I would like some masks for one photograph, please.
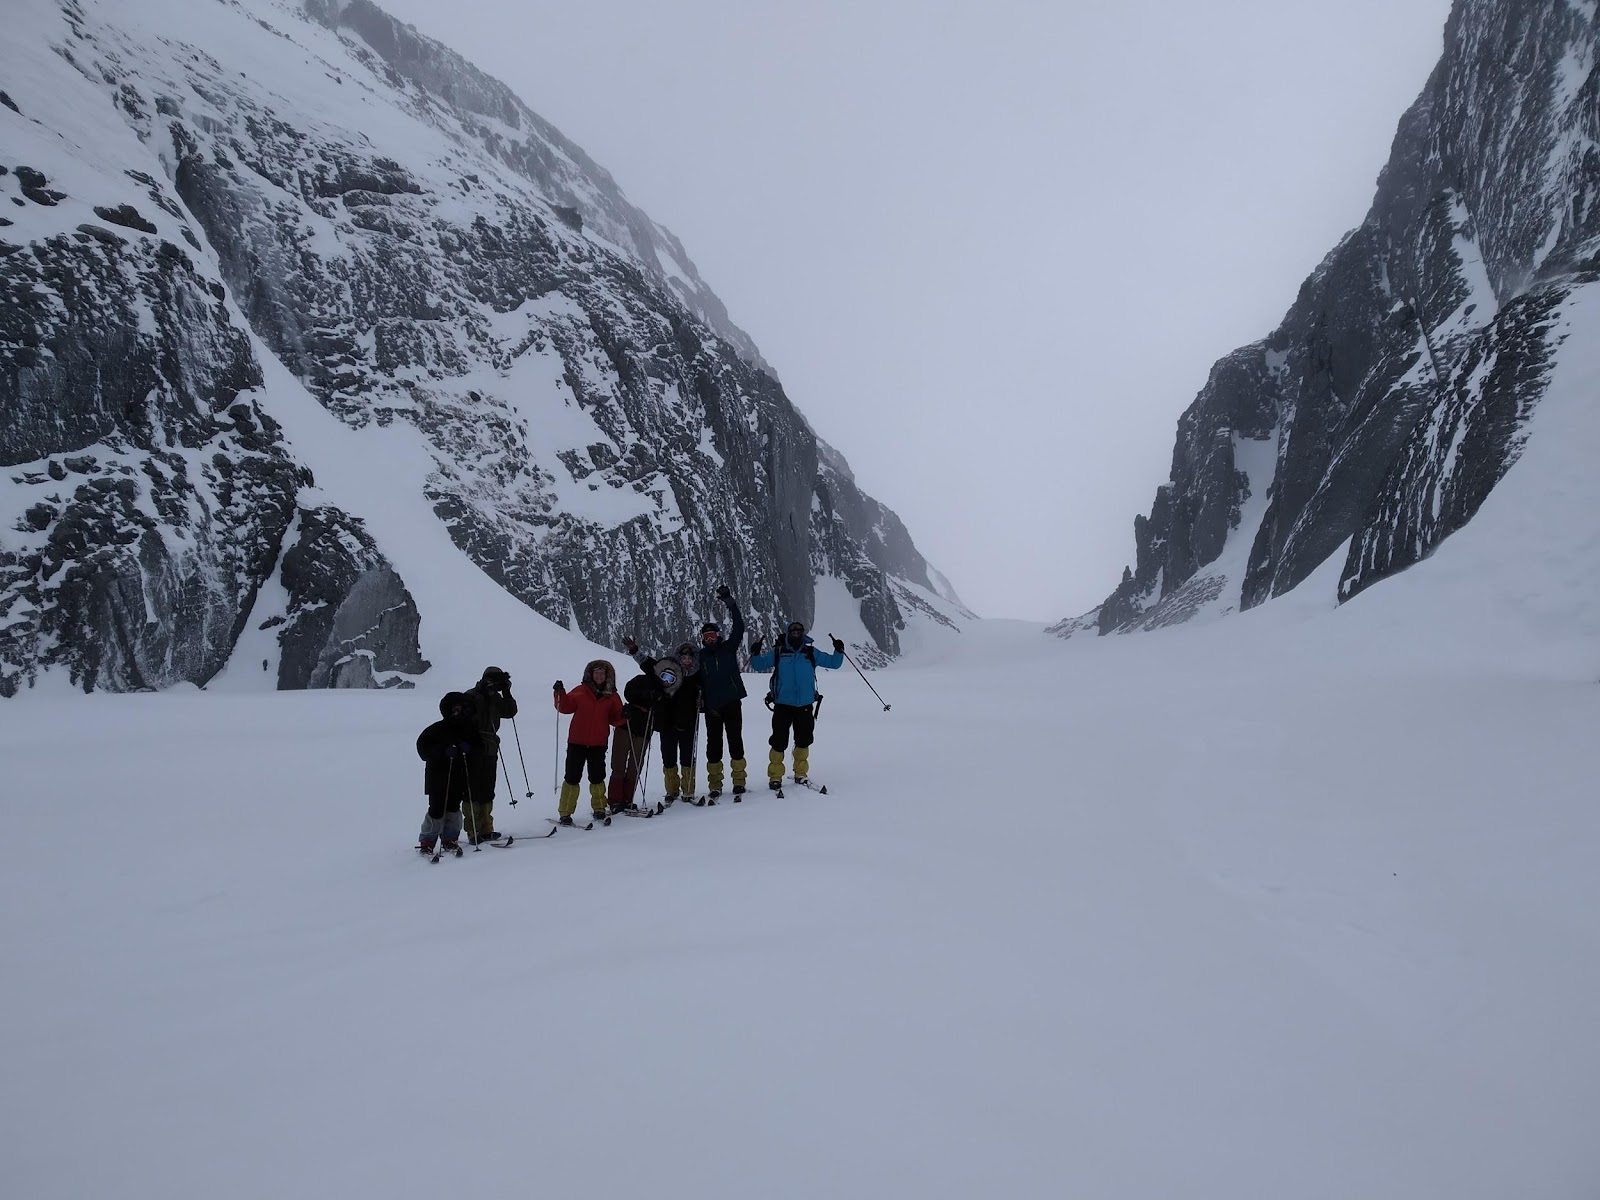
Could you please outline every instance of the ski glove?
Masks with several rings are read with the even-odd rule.
[[[565,692],[564,682],[557,680],[553,685],[553,692],[560,694]]]
[[[449,746],[446,752],[448,758],[455,759],[466,757],[471,749],[467,743],[458,743]]]
[[[749,651],[752,656],[759,653],[762,643],[762,638],[755,638],[749,645]]]
[[[831,637],[833,652],[843,654],[845,647],[844,642],[836,637]]]
[[[731,591],[726,584],[718,586],[716,593],[716,597],[725,604],[730,603],[732,599]]]
[[[639,650],[639,644],[630,636],[623,636],[622,643],[627,653],[631,656],[637,654]]]

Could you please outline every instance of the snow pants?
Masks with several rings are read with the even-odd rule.
[[[794,775],[799,778],[806,778],[809,768],[809,748],[813,741],[815,725],[815,709],[811,706],[795,706],[779,704],[774,706],[768,768],[769,781],[782,780],[784,773],[784,753],[788,746],[791,728],[795,742],[794,761]]]
[[[470,809],[465,812],[464,825],[469,835],[475,835],[480,840],[488,840],[493,834],[493,822],[492,809],[497,780],[499,738],[494,733],[482,733],[486,751],[474,761],[471,779]]]
[[[445,789],[428,795],[428,808],[419,833],[419,843],[431,846],[442,836],[447,843],[459,840],[463,822],[462,811],[464,801],[471,795],[468,772],[454,760],[448,767]]]
[[[566,752],[564,781],[560,794],[558,809],[559,815],[570,816],[575,812],[581,779],[586,767],[590,784],[591,809],[598,814],[604,812],[607,806],[605,781],[606,763],[606,749],[605,745],[591,746],[569,743]]]
[[[419,835],[419,843],[431,847],[442,837],[445,842],[452,843],[459,840],[462,828],[462,816],[459,806],[453,809],[445,812],[436,817],[430,812],[423,821]]]
[[[707,738],[707,778],[709,792],[719,795],[723,789],[723,736],[726,731],[734,785],[742,788],[746,781],[745,752],[742,733],[742,699],[737,699],[720,708],[705,710]]]
[[[696,745],[698,728],[697,724],[687,729],[664,728],[659,731],[665,790],[667,796],[685,795],[693,796],[695,792],[695,767]]]
[[[635,734],[626,724],[614,730],[612,739],[610,773],[607,789],[607,801],[612,808],[621,809],[633,803],[640,775],[648,754],[648,739],[643,732]]]

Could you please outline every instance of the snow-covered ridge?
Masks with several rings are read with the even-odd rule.
[[[1304,584],[1331,557],[1343,561],[1329,598],[1344,600],[1419,561],[1468,521],[1522,452],[1530,416],[1551,383],[1580,296],[1600,282],[1600,31],[1592,6],[1458,0],[1445,28],[1444,53],[1419,99],[1403,118],[1368,217],[1319,264],[1276,331],[1219,361],[1207,385],[1179,421],[1172,471],[1148,515],[1135,520],[1137,562],[1099,609],[1057,627],[1057,632],[1133,630],[1256,605]],[[1252,465],[1247,487],[1241,450],[1271,436],[1277,461],[1269,472]],[[1264,498],[1257,477],[1271,480],[1264,511],[1247,513],[1242,497]]]
[[[486,577],[547,619],[604,644],[675,639],[709,615],[715,584],[733,581],[757,625],[813,614],[817,578],[837,576],[857,603],[864,651],[893,657],[907,618],[897,597],[938,589],[901,523],[824,462],[818,439],[670,235],[627,203],[611,178],[496,81],[365,1],[20,0],[0,54],[0,205],[0,465],[0,692],[15,692],[57,667],[81,687],[154,687],[215,677],[248,631],[253,676],[285,686],[391,684],[420,669],[474,609],[418,576]],[[417,555],[437,521],[456,550]],[[317,416],[317,408],[360,436],[352,442]],[[961,612],[940,600],[940,621]]]

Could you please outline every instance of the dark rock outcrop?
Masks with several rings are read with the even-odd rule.
[[[255,403],[261,373],[244,333],[231,323],[216,284],[184,248],[157,238],[108,239],[57,232],[0,261],[0,463],[13,484],[11,525],[0,551],[0,694],[11,695],[49,668],[60,667],[81,687],[126,690],[205,681],[225,664],[293,512],[300,477],[273,422]]]
[[[1179,423],[1171,477],[1135,524],[1136,564],[1091,619],[1101,633],[1171,623],[1203,609],[1247,608],[1298,586],[1322,563],[1348,545],[1338,596],[1343,600],[1424,556],[1468,520],[1516,459],[1559,341],[1560,311],[1576,290],[1594,285],[1600,264],[1600,19],[1593,4],[1457,0],[1446,27],[1444,54],[1418,101],[1403,117],[1370,213],[1307,280],[1282,323],[1270,336],[1223,359]],[[1247,447],[1269,437],[1277,449],[1271,471],[1241,472],[1235,459]],[[1265,490],[1265,503],[1245,521],[1246,499]],[[1248,557],[1232,550],[1239,538],[1249,543]]]
[[[398,674],[421,674],[430,668],[419,649],[420,615],[408,590],[359,521],[333,507],[300,510],[293,543],[283,555],[280,578],[289,603],[278,637],[281,650],[277,685],[280,689],[414,686]]]

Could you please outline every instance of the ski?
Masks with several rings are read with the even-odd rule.
[[[464,856],[464,848],[458,843],[452,847],[444,845],[442,842],[431,848],[418,844],[414,848],[421,856],[427,858],[430,863],[436,864],[440,862],[443,854],[448,853],[458,858]]]
[[[796,778],[792,781],[819,794],[828,795],[828,789],[826,785],[820,785],[815,781],[808,778]]]
[[[581,824],[575,816],[571,825],[563,825],[558,818],[544,818],[558,829],[567,828],[583,830],[590,830],[594,828],[597,822],[602,825],[610,825],[611,817],[607,815],[599,818],[592,818]]]
[[[653,808],[649,807],[632,809],[622,809],[615,815],[619,815],[643,819],[648,819],[660,814],[664,809],[663,805],[659,804]]]
[[[521,835],[509,834],[504,835],[503,838],[486,843],[496,848],[506,848],[517,843],[519,837],[522,841],[541,840],[554,836],[558,827],[553,827],[544,834],[525,834]]]

